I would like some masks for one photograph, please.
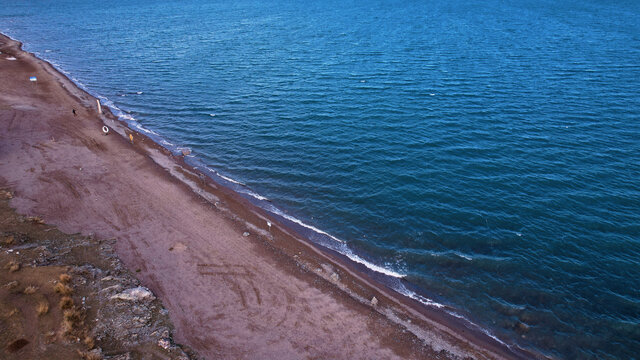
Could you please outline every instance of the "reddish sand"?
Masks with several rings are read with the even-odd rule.
[[[519,358],[504,346],[443,321],[430,311],[385,290],[362,274],[346,266],[334,255],[323,252],[275,222],[270,234],[265,225],[266,215],[232,192],[204,178],[141,134],[133,133],[133,145],[128,138],[129,131],[110,114],[98,115],[95,100],[46,63],[21,50],[18,43],[0,35],[0,183],[16,193],[11,205],[23,214],[37,215],[66,232],[93,233],[100,238],[117,238],[117,254],[165,304],[176,327],[176,341],[188,344],[204,358],[298,359],[315,358],[335,359],[448,358],[460,357],[487,358]],[[110,135],[102,136],[103,121],[112,128]],[[368,302],[373,295],[380,301],[375,307]],[[38,76],[37,85],[28,81],[29,76]],[[16,61],[5,60],[9,56],[16,56]]]

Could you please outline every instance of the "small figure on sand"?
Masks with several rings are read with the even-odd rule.
[[[76,109],[72,109],[72,114],[73,112],[74,117],[78,115],[77,114]]]

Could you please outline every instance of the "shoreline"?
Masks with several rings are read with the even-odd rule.
[[[16,63],[23,62],[35,69],[39,67],[45,72],[37,77],[46,81],[48,76],[53,81],[47,85],[51,87],[59,86],[85,110],[89,121],[84,126],[97,128],[99,120],[122,136],[115,140],[115,134],[103,138],[95,131],[99,137],[89,141],[80,141],[95,154],[104,151],[102,142],[106,139],[122,153],[129,153],[132,149],[140,157],[150,160],[156,168],[148,170],[151,174],[163,177],[163,181],[181,189],[180,197],[188,194],[210,210],[205,215],[217,217],[240,234],[249,233],[249,237],[262,256],[278,259],[277,264],[287,275],[294,273],[315,288],[321,287],[323,293],[338,297],[359,316],[375,314],[389,322],[390,333],[397,334],[408,331],[412,334],[391,347],[396,356],[403,347],[411,348],[411,357],[420,358],[427,345],[432,348],[433,354],[443,350],[460,357],[469,356],[476,358],[532,358],[540,356],[514,346],[510,347],[478,329],[469,329],[463,320],[436,308],[430,307],[395,291],[373,271],[363,271],[366,265],[358,264],[335,250],[324,248],[309,240],[302,233],[232,189],[222,184],[192,165],[182,156],[176,155],[141,132],[137,132],[115,116],[108,108],[103,107],[105,114],[99,115],[95,110],[95,98],[79,87],[47,62],[21,50],[21,46],[16,40],[6,40],[9,44],[2,45],[3,53],[8,46],[16,49]],[[21,211],[32,210],[38,206],[37,201],[24,201],[16,207]],[[141,280],[162,283],[155,278],[164,274],[148,274],[145,270]],[[77,222],[69,228],[87,232],[96,231]],[[201,353],[206,346],[195,344],[192,339],[184,341]],[[53,224],[70,226],[62,219],[54,219]],[[170,296],[160,291],[159,296],[172,302]],[[113,224],[119,234],[128,230]],[[105,235],[114,235],[112,231],[106,229],[99,231]],[[122,245],[116,249],[121,257],[125,252]],[[129,258],[124,261],[130,266],[136,262]],[[42,214],[46,218],[52,214],[50,209]],[[126,139],[129,135],[133,136],[133,145]],[[190,248],[192,244],[186,241],[181,245]],[[204,264],[197,263],[196,268],[209,267]],[[149,244],[151,254],[158,250]],[[184,330],[184,326],[178,326],[178,331]],[[376,305],[370,300],[376,297]],[[0,40],[9,39],[0,35]],[[319,278],[324,283],[317,285]],[[123,221],[131,226],[131,221]],[[47,96],[39,95],[45,100]]]

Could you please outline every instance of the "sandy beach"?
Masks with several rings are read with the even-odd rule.
[[[21,50],[18,42],[0,35],[0,185],[15,193],[10,205],[23,215],[36,216],[68,233],[91,234],[104,239],[115,239],[115,250],[127,268],[163,302],[175,327],[175,340],[189,346],[206,359],[403,359],[458,358],[495,359],[528,358],[534,355],[508,347],[480,332],[470,330],[434,309],[430,309],[389,290],[336,255],[320,249],[265,214],[246,200],[187,166],[180,156],[174,156],[143,135],[129,129],[104,108],[104,114],[98,114],[96,99],[77,87],[49,64]],[[103,135],[101,128],[106,124],[111,129],[108,136]],[[37,83],[28,81],[30,76],[37,76]]]

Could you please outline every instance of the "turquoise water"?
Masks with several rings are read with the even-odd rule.
[[[247,184],[237,189],[271,199],[262,203],[346,242],[346,247],[319,233],[308,231],[312,238],[390,274],[400,275],[423,290],[423,296],[452,308],[506,342],[516,343],[562,358],[635,358],[640,350],[640,10],[640,2],[571,1],[327,1],[314,3],[274,1],[199,2],[5,1],[0,9],[0,30],[24,42],[26,48],[51,61],[92,92],[115,104],[125,120],[153,131],[172,144],[192,148],[197,159],[227,178]]]

